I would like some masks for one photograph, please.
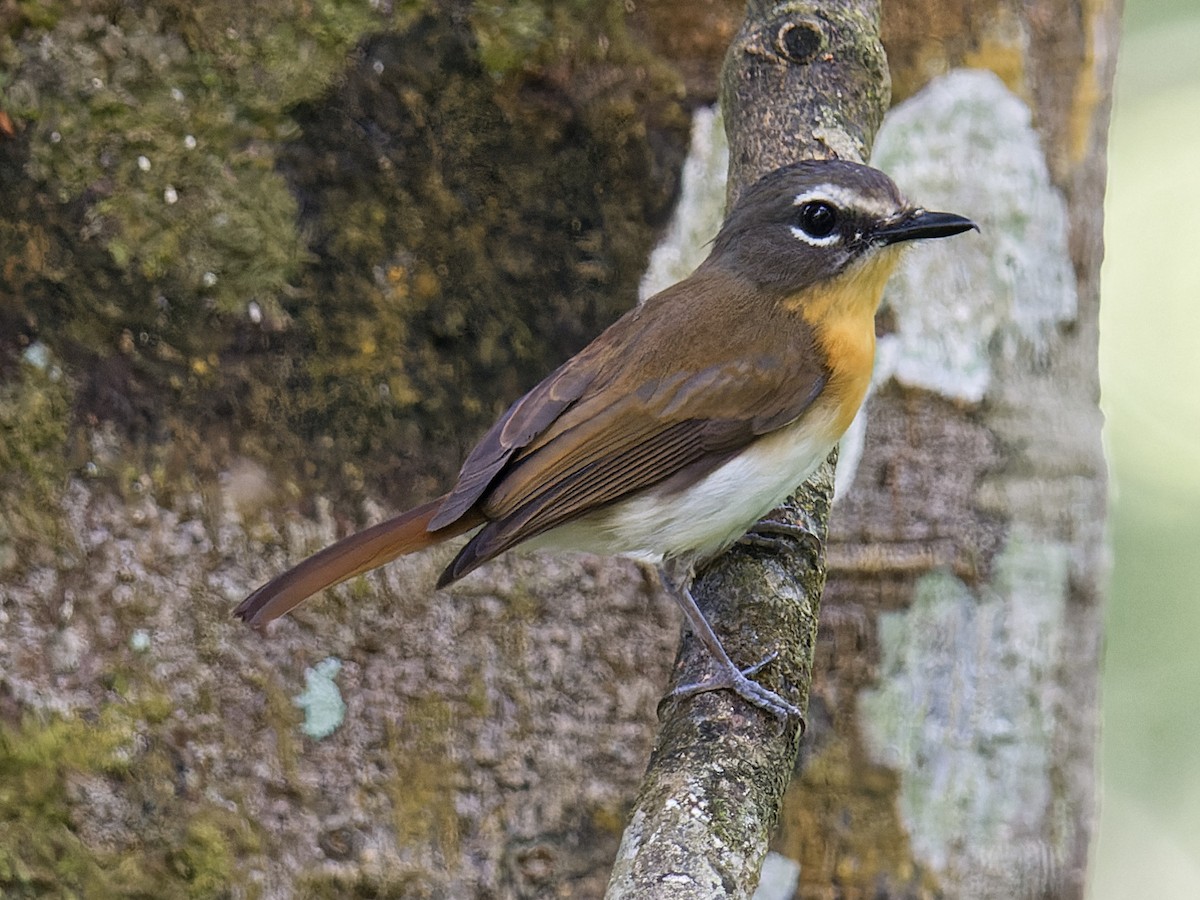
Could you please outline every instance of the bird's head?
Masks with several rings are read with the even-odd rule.
[[[955,214],[929,211],[909,203],[888,175],[868,166],[840,160],[805,160],[774,170],[749,187],[738,200],[716,237],[708,264],[724,267],[764,289],[790,296],[819,285],[864,277],[882,287],[899,257],[899,248],[907,241],[955,235],[977,227],[971,220]]]

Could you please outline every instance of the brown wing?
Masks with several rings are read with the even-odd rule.
[[[801,415],[818,395],[826,379],[822,375],[805,381],[806,393],[792,396],[790,405],[774,405],[774,416],[738,416],[711,418],[661,416],[661,411],[627,402],[516,459],[484,501],[482,509],[489,522],[471,540],[439,580],[444,585],[521,542],[621,498],[664,481],[688,470],[689,481],[698,480],[719,466],[757,436],[774,429],[761,427],[767,419],[785,424]],[[681,416],[691,413],[685,406],[677,410]],[[739,386],[753,390],[759,386],[743,383]]]
[[[591,364],[570,374],[578,395],[571,401],[551,387],[561,370],[520,401],[482,443],[492,448],[486,455],[478,450],[471,457],[490,463],[489,481],[474,496],[488,522],[441,577],[445,584],[518,543],[611,502],[688,470],[693,480],[715,468],[756,437],[795,420],[811,405],[827,379],[802,320],[789,314],[739,316],[739,294],[726,285],[718,324],[693,315],[694,329],[679,321],[667,330],[656,317],[679,314],[679,304],[642,308],[622,334],[607,333],[587,350]],[[522,431],[523,445],[505,444],[502,436],[517,411],[525,423],[539,423],[540,432]],[[699,373],[687,373],[693,359],[710,361]],[[671,347],[653,337],[671,334]],[[620,370],[604,362],[619,358]],[[613,339],[620,339],[620,353],[614,353]]]
[[[430,531],[438,530],[456,521],[475,505],[516,451],[526,446],[548,428],[561,413],[582,396],[598,372],[593,362],[595,343],[564,364],[509,408],[470,453],[461,470],[456,484],[447,495],[428,525]]]

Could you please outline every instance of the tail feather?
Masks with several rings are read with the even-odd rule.
[[[234,615],[253,626],[259,627],[288,612],[301,602],[317,592],[386,563],[400,556],[419,551],[469,531],[484,521],[481,515],[471,510],[454,522],[435,531],[428,531],[428,524],[442,502],[439,498],[347,537],[320,551],[257,589],[234,610]]]

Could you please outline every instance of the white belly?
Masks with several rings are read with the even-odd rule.
[[[826,418],[814,409],[799,422],[764,436],[690,488],[668,493],[649,490],[558,528],[529,542],[530,547],[582,550],[607,555],[623,555],[651,563],[661,562],[664,557],[710,557],[738,539],[760,518],[787,498],[823,461],[836,442],[832,415]]]

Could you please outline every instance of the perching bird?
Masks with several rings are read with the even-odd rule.
[[[694,568],[720,553],[792,492],[822,462],[854,418],[870,382],[875,346],[875,313],[905,241],[952,236],[977,226],[967,218],[911,206],[886,174],[851,162],[811,160],[776,169],[747,189],[723,223],[707,258],[692,275],[632,309],[508,409],[469,455],[449,493],[335,543],[259,588],[238,606],[234,614],[257,627],[285,613],[314,593],[393,559],[475,531],[439,579],[441,588],[516,545],[621,555],[656,564],[693,630],[714,657],[715,676],[675,691],[676,698],[724,687],[775,715],[799,714],[791,704],[749,677],[758,667],[741,670],[732,662],[688,591]]]

